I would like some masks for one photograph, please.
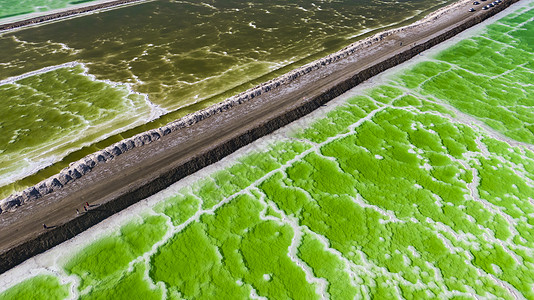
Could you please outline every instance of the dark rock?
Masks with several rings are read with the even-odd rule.
[[[28,201],[32,201],[40,198],[41,196],[41,195],[38,190],[34,187],[32,187],[30,188],[25,190],[23,193],[26,199],[24,200]]]
[[[44,195],[48,194],[54,190],[46,184],[48,183],[46,182],[44,182],[40,184],[37,189],[38,189],[39,193],[44,196]]]
[[[110,151],[114,156],[118,156],[122,154],[122,153],[121,149],[117,146],[113,147]]]
[[[109,147],[105,149],[100,151],[101,155],[105,158],[105,161],[111,160],[115,157],[114,156],[110,151]]]
[[[140,147],[144,145],[144,142],[141,136],[137,135],[138,136],[135,136],[133,140],[135,147]]]
[[[57,177],[52,180],[52,181],[49,185],[50,188],[54,189],[58,188],[62,188],[63,186],[63,185],[57,178]]]
[[[161,137],[161,135],[156,131],[152,131],[151,130],[150,135],[153,141],[155,140],[159,140]]]
[[[74,168],[75,169],[73,169],[69,172],[69,176],[70,176],[77,179],[81,177],[82,177],[82,175],[78,170]]]
[[[83,175],[84,175],[90,172],[92,168],[90,168],[85,162],[81,162],[76,166],[76,170],[82,174]]]
[[[21,205],[22,203],[22,197],[20,196],[16,196],[14,197],[10,197],[1,203],[0,204],[0,208],[4,211],[8,211],[13,209]]]
[[[152,141],[150,136],[147,134],[142,134],[141,138],[144,144],[147,144],[151,142]]]
[[[58,180],[63,186],[71,181],[72,181],[73,178],[69,175],[62,172],[60,172],[57,177]]]
[[[122,143],[121,141],[117,147],[121,150],[122,154],[123,153],[127,151],[128,151],[128,146],[127,148],[126,142],[122,141]]]
[[[134,148],[135,148],[135,146],[134,142],[130,139],[128,139],[128,140],[124,142],[125,150],[126,151],[128,151]]]

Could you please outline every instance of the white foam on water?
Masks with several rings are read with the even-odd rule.
[[[135,108],[134,103],[129,99],[126,98],[133,94],[142,96],[145,101],[145,103],[150,109],[150,115],[145,118],[145,122],[151,121],[169,112],[168,110],[150,101],[148,94],[136,92],[133,88],[133,84],[129,83],[114,82],[110,80],[104,79],[97,79],[95,75],[89,73],[89,68],[83,63],[79,63],[82,67],[84,71],[81,73],[85,76],[96,82],[102,82],[108,85],[118,89],[122,86],[126,87],[128,94],[123,98],[131,104],[130,107]]]
[[[71,137],[66,136],[59,140],[55,140],[44,143],[33,149],[26,149],[23,157],[19,157],[26,163],[26,166],[17,167],[16,171],[11,171],[0,175],[0,186],[6,185],[17,181],[31,175],[48,166],[59,161],[71,153],[88,146],[92,145],[109,137],[123,132],[127,130],[147,123],[169,112],[164,108],[151,102],[147,94],[135,92],[132,84],[115,82],[108,80],[97,79],[94,75],[89,73],[89,68],[83,63],[75,61],[58,65],[47,67],[16,76],[0,81],[0,85],[11,84],[17,85],[17,81],[57,70],[64,68],[73,68],[81,65],[83,70],[80,74],[95,82],[101,82],[118,90],[125,89],[127,94],[122,98],[127,104],[128,110],[123,112],[122,116],[127,115],[131,120],[130,124],[105,133],[94,139],[85,142],[81,142],[84,136],[95,133],[100,128],[109,128],[125,117],[118,116],[111,120],[94,126],[85,121],[86,125],[85,127],[78,128],[71,132]],[[133,95],[141,96],[144,101],[143,106],[136,106],[134,102],[127,97]],[[66,148],[61,154],[53,153]],[[73,117],[80,118],[79,114]],[[147,109],[143,109],[145,105]],[[69,146],[73,144],[77,145]]]
[[[0,80],[0,87],[1,85],[10,84],[15,84],[15,82],[26,78],[42,74],[60,69],[65,68],[70,68],[75,67],[79,65],[83,65],[83,64],[76,61],[72,61],[74,62],[70,62],[58,65],[46,67],[41,69],[29,72],[21,75],[10,77],[6,79],[2,80]]]
[[[389,23],[385,24],[380,24],[376,26],[367,28],[362,30],[355,34],[347,37],[347,39],[351,39],[356,38],[370,32],[381,29],[396,26],[418,16],[425,11],[429,9],[425,10],[415,10],[413,14],[410,15],[399,21]],[[416,25],[426,21],[429,17],[440,12],[442,9],[446,9],[449,5],[437,10],[426,16],[422,19],[411,24]],[[466,3],[472,2],[470,0],[461,0],[454,3],[450,5],[455,5],[460,6]],[[373,18],[362,16],[367,20],[376,20]],[[445,1],[442,2],[445,3]]]

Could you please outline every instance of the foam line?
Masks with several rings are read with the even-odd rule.
[[[26,78],[46,73],[57,70],[63,68],[70,68],[75,67],[79,65],[83,66],[86,71],[87,69],[84,64],[81,63],[76,61],[72,61],[74,62],[70,62],[58,65],[51,66],[47,67],[37,70],[26,73],[21,75],[10,77],[6,79],[2,80],[0,80],[0,87],[1,85],[10,84],[15,84],[15,82]]]
[[[123,113],[128,115],[132,122],[127,126],[121,127],[101,135],[96,139],[80,143],[80,138],[76,138],[95,132],[98,128],[105,128],[112,127],[118,118],[99,124],[95,127],[87,122],[85,127],[76,129],[67,141],[63,139],[50,141],[42,144],[33,149],[27,149],[22,159],[28,162],[26,166],[19,168],[15,171],[8,171],[0,176],[0,185],[8,184],[33,174],[41,169],[54,163],[60,160],[67,155],[81,148],[88,146],[129,129],[149,122],[167,113],[167,110],[151,102],[146,94],[139,93],[133,90],[132,85],[127,83],[119,83],[108,80],[103,80],[97,79],[94,75],[89,73],[89,68],[83,63],[75,61],[58,65],[47,67],[16,76],[0,81],[0,85],[12,84],[17,85],[17,81],[65,68],[74,68],[79,66],[84,70],[78,74],[84,76],[94,82],[101,82],[113,88],[117,89],[126,90],[127,94],[121,100],[126,102],[129,109]],[[131,95],[141,95],[145,103],[140,105],[135,105],[128,97]],[[65,151],[55,155],[50,155],[62,147]],[[145,110],[145,105],[148,114],[140,114],[139,109]],[[79,145],[68,147],[74,142],[79,143]],[[80,117],[78,114],[71,117]]]

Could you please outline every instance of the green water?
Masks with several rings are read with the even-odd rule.
[[[54,249],[47,255],[51,257],[69,251],[52,264],[62,282],[74,282],[74,297],[127,299],[132,297],[177,299],[248,298],[254,297],[308,299],[396,298],[419,299],[452,298],[498,298],[503,299],[534,298],[534,201],[534,148],[527,130],[512,123],[501,128],[492,125],[489,120],[499,121],[500,113],[487,117],[455,100],[453,91],[474,84],[468,80],[455,82],[454,88],[437,92],[433,85],[443,76],[469,69],[477,74],[476,83],[489,76],[507,77],[506,85],[481,85],[487,95],[499,95],[498,91],[531,89],[531,76],[512,76],[533,55],[530,25],[534,23],[534,2],[526,1],[521,9],[488,26],[484,32],[463,40],[431,57],[420,57],[418,63],[382,76],[378,84],[364,86],[351,91],[352,96],[336,100],[326,108],[268,138],[260,140],[231,158],[153,197],[136,209],[115,217],[121,220],[101,225],[101,237],[89,242],[81,235],[68,250]],[[503,37],[510,38],[506,44],[526,46],[513,55],[514,67],[506,69],[490,64],[481,70],[469,67],[486,60],[481,56],[467,56],[465,48],[476,46],[482,52]],[[492,102],[497,112],[508,107],[515,120],[527,117],[534,103],[519,97],[504,100],[491,96],[474,99],[481,106]],[[50,276],[48,282],[60,294],[63,288]],[[8,300],[20,284],[0,295]],[[517,102],[526,107],[524,111],[512,111]],[[27,285],[42,279],[28,275]],[[516,139],[510,132],[522,132]],[[454,67],[446,58],[455,58]],[[46,253],[41,263],[46,267]]]
[[[61,284],[56,277],[49,275],[40,275],[14,286],[0,296],[1,299],[15,299],[54,300],[64,299],[69,296],[68,286]]]
[[[448,1],[440,1],[430,4],[425,1],[406,1],[393,5],[372,1],[346,1],[316,4],[309,1],[299,1],[291,3],[284,1],[247,3],[229,0],[208,2],[156,1],[1,35],[0,46],[6,50],[0,61],[0,78],[19,75],[39,68],[74,61],[85,63],[97,78],[132,84],[137,92],[148,94],[152,102],[171,110],[181,108],[210,98],[247,83],[280,68],[314,55],[330,53],[346,45],[359,34],[403,21],[422,12],[443,5]]]
[[[94,0],[77,1],[69,0],[0,0],[0,20],[5,18],[18,17],[22,19],[25,15],[33,13],[41,13],[46,12],[52,10],[66,8],[73,5],[88,2],[93,2]]]
[[[77,151],[69,155],[67,151],[43,158],[27,172],[10,173],[5,171],[0,176],[12,179],[0,184],[0,198],[55,174],[71,162],[117,141],[148,129],[158,127],[289,71],[294,68],[344,47],[368,31],[408,22],[452,1],[444,0],[430,2],[421,0],[400,1],[343,1],[315,3],[311,1],[261,1],[249,2],[225,0],[204,2],[172,1],[159,0],[11,32],[0,34],[0,80],[29,74],[40,69],[76,62],[88,68],[87,73],[98,79],[131,85],[132,91],[146,95],[151,103],[172,112],[156,120],[145,114],[145,125],[123,122],[119,134],[106,139],[106,134],[76,143]],[[60,92],[79,89],[77,81],[66,78],[61,89],[54,92],[63,99],[71,97]],[[69,139],[77,133],[67,117],[63,125],[63,139]],[[28,111],[20,114],[29,115],[38,108],[29,101],[23,105]],[[10,140],[15,137],[0,127],[0,133]],[[25,151],[26,145],[14,143],[10,147],[19,147],[19,151]],[[7,121],[16,123],[17,114],[10,114]],[[9,99],[0,95],[1,103],[9,103]],[[9,165],[8,169],[19,169],[18,165]],[[69,98],[73,101],[86,101],[83,99]],[[129,111],[123,110],[122,116],[128,115]],[[33,176],[20,178],[42,170]],[[38,132],[27,132],[37,137]],[[52,142],[43,139],[43,145]],[[117,130],[119,124],[112,124]],[[31,156],[31,162],[38,159]]]
[[[128,90],[128,86],[121,84],[114,84],[98,81],[88,75],[82,65],[74,64],[11,81],[0,85],[0,94],[2,98],[0,102],[0,129],[3,134],[0,137],[0,185],[4,185],[33,173],[43,165],[49,164],[68,153],[95,142],[102,138],[136,125],[142,124],[163,113],[146,100],[144,95],[136,94]]]

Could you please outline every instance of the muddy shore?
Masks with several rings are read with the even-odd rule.
[[[71,165],[59,174],[17,195],[13,195],[2,201],[0,220],[0,272],[4,272],[25,260],[70,238],[126,207],[160,191],[180,179],[228,155],[243,146],[307,114],[362,82],[383,71],[401,63],[497,13],[518,0],[505,0],[502,4],[486,11],[468,12],[470,1],[462,1],[438,11],[418,22],[403,28],[387,31],[358,42],[335,53],[204,110],[157,129],[146,132],[120,142]],[[75,208],[82,206],[85,201],[101,206],[85,214],[76,215]],[[42,223],[57,226],[50,230],[43,230]]]

